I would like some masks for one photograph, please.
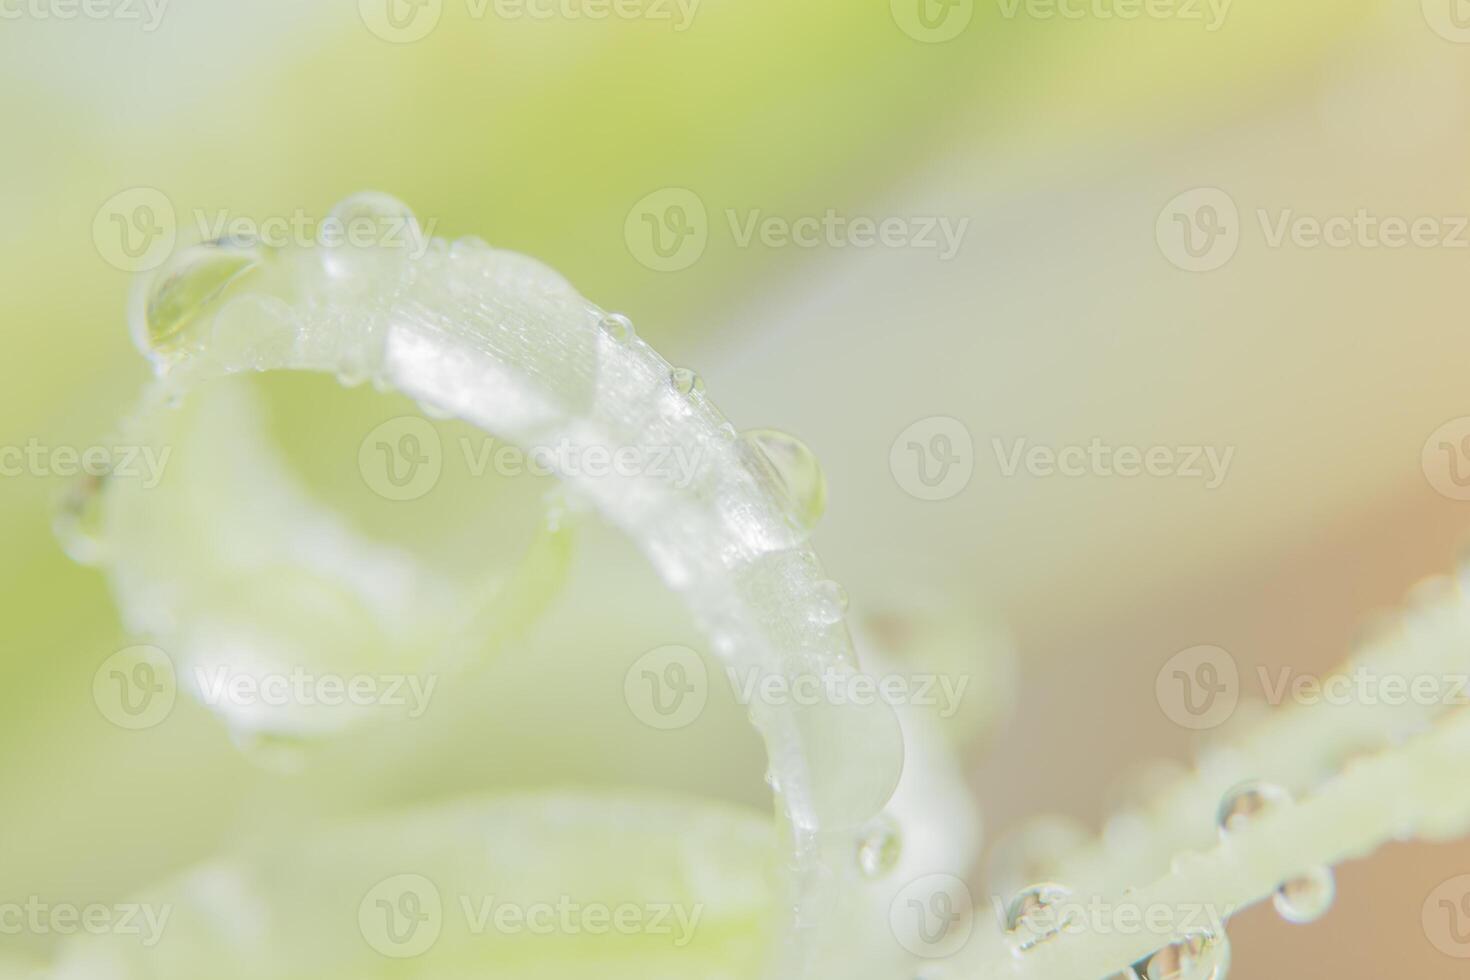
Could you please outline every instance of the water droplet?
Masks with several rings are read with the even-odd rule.
[[[1224,980],[1229,968],[1230,952],[1228,938],[1206,930],[1198,930],[1161,949],[1150,958],[1146,970],[1147,980]]]
[[[599,326],[611,339],[624,344],[636,336],[636,331],[633,323],[629,317],[619,313],[608,313],[603,316],[599,322]]]
[[[902,854],[902,838],[897,828],[888,819],[884,818],[875,822],[860,839],[857,855],[859,869],[868,879],[877,879],[890,872],[897,866]]]
[[[1330,910],[1335,897],[1335,875],[1329,867],[1318,867],[1282,884],[1273,897],[1274,907],[1284,920],[1298,924],[1305,924],[1318,920]]]
[[[687,396],[697,392],[702,393],[705,389],[703,380],[694,370],[687,368],[675,368],[671,374],[671,382],[677,392]]]
[[[237,239],[221,239],[185,248],[170,258],[143,287],[130,315],[133,339],[138,348],[150,358],[178,353],[200,338],[198,328],[209,310],[228,288],[260,265],[264,253],[256,243]]]
[[[426,252],[429,242],[411,208],[395,197],[379,192],[365,192],[348,197],[334,207],[319,229],[318,240],[323,247],[323,261],[329,274],[335,278],[375,277],[389,271],[409,258],[417,258]]]
[[[827,501],[827,488],[825,476],[814,453],[798,439],[782,431],[762,429],[746,432],[743,439],[758,451],[758,456],[765,464],[784,509],[795,524],[808,532],[817,525],[825,512]]]
[[[1218,811],[1217,824],[1223,834],[1239,829],[1252,820],[1276,807],[1290,802],[1290,795],[1281,787],[1265,782],[1248,782],[1234,788],[1225,794]]]
[[[794,706],[797,739],[812,781],[805,799],[798,802],[797,818],[803,828],[839,830],[863,827],[886,809],[897,787],[904,767],[904,735],[893,707],[881,698],[860,704],[859,699],[819,699]]]
[[[105,555],[103,501],[106,477],[85,474],[69,487],[60,498],[53,522],[53,530],[67,556],[80,565],[93,566],[101,563]]]
[[[1072,894],[1066,887],[1053,883],[1042,883],[1025,888],[1011,903],[1007,912],[1007,931],[1020,950],[1025,951],[1061,933],[1075,918],[1076,910],[1065,908]]]
[[[841,622],[849,606],[849,597],[844,587],[836,581],[828,580],[821,583],[818,587],[814,613],[819,621],[829,624]]]

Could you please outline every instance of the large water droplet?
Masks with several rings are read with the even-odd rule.
[[[1319,867],[1283,883],[1273,897],[1273,905],[1282,918],[1292,923],[1305,924],[1318,920],[1330,910],[1335,897],[1335,875],[1329,867]]]
[[[131,314],[133,342],[150,358],[177,353],[201,338],[198,328],[207,320],[207,314],[227,289],[259,265],[264,253],[256,243],[238,239],[221,239],[185,248],[171,257],[149,282]]]
[[[1041,883],[1026,888],[1017,895],[1008,908],[1006,928],[1011,939],[1021,951],[1025,951],[1060,934],[1073,920],[1076,910],[1067,908],[1072,893],[1066,887],[1053,883]]]
[[[636,331],[633,323],[629,317],[619,313],[607,313],[599,321],[600,328],[611,338],[619,343],[625,343],[632,339],[636,336]]]
[[[1228,972],[1230,957],[1229,941],[1224,935],[1205,930],[1199,930],[1159,950],[1149,960],[1146,972],[1147,980],[1223,980]]]
[[[1222,834],[1241,828],[1251,821],[1275,808],[1290,802],[1290,795],[1281,787],[1265,782],[1248,782],[1234,788],[1225,794],[1218,811],[1217,822]]]
[[[770,474],[774,488],[790,519],[800,527],[809,531],[817,525],[825,512],[827,501],[827,488],[825,476],[816,457],[806,445],[795,437],[780,431],[763,429],[745,432],[744,438],[757,452]]]
[[[896,826],[886,818],[881,818],[870,826],[859,841],[857,857],[860,871],[868,879],[877,879],[890,872],[897,866],[902,854],[902,838]]]
[[[810,799],[799,802],[799,815],[804,825],[813,823],[830,830],[848,829],[866,825],[886,808],[898,785],[904,765],[904,738],[894,707],[881,699],[856,704],[857,699],[834,700],[820,697],[813,702],[796,704],[794,711],[801,751],[811,775]]]
[[[67,556],[79,564],[91,566],[100,564],[105,556],[104,523],[102,504],[106,477],[85,474],[66,490],[59,501],[53,520],[53,530]]]
[[[428,248],[427,238],[411,208],[399,199],[381,192],[365,192],[348,197],[335,206],[319,228],[318,239],[323,247],[323,262],[328,273],[336,279],[367,279],[391,273],[408,259],[421,257]]]
[[[671,383],[677,392],[686,396],[705,391],[703,379],[694,370],[687,368],[675,368],[671,373]]]

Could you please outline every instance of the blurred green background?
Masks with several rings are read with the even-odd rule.
[[[108,203],[139,187],[163,193],[185,238],[196,214],[318,218],[347,193],[374,187],[402,197],[442,236],[474,235],[547,261],[602,307],[625,311],[668,358],[700,368],[713,397],[740,426],[778,426],[806,437],[826,466],[833,502],[817,543],[861,614],[906,591],[933,589],[1008,626],[1025,656],[1018,719],[995,747],[971,753],[976,792],[996,828],[1043,808],[1098,819],[1108,781],[1136,757],[1186,754],[1189,741],[1152,706],[1153,671],[1175,649],[1217,642],[1242,660],[1321,670],[1340,659],[1359,622],[1422,575],[1448,567],[1470,513],[1426,482],[1420,447],[1442,422],[1470,413],[1461,297],[1466,253],[1455,248],[1271,248],[1254,220],[1258,209],[1316,214],[1464,215],[1470,51],[1450,18],[1457,0],[1234,0],[1211,30],[1209,4],[1164,5],[1173,15],[1116,17],[1120,3],[1071,3],[1074,18],[1000,0],[929,4],[930,29],[909,0],[701,0],[685,23],[675,5],[646,2],[643,17],[505,16],[460,0],[418,6],[402,32],[370,0],[173,2],[153,26],[141,4],[64,20],[59,0],[0,4],[2,316],[10,355],[0,361],[0,445],[89,446],[103,438],[148,375],[124,322],[130,274],[118,265]],[[493,788],[566,783],[673,787],[765,807],[761,750],[736,706],[723,703],[679,739],[655,738],[621,715],[620,677],[638,651],[696,636],[658,585],[591,530],[560,609],[531,639],[439,704],[429,724],[321,749],[308,779],[257,770],[192,703],[155,731],[124,733],[100,718],[90,698],[92,672],[126,638],[99,574],[67,562],[50,535],[50,508],[64,481],[36,473],[0,480],[4,563],[0,703],[0,887],[17,895],[121,896],[237,841],[384,807]],[[1435,878],[1470,851],[1422,849],[1342,875],[1339,907],[1317,935],[1249,917],[1236,940],[1236,976],[1401,970],[1450,977],[1455,966],[1422,943],[1417,908]],[[1216,491],[1178,481],[1003,479],[989,456],[992,438],[1084,443],[1095,435],[1121,443],[1226,443],[1237,450],[1229,480]],[[821,216],[968,220],[953,258],[926,249],[742,244],[728,215]],[[961,419],[974,436],[978,473],[963,495],[933,503],[906,496],[889,471],[889,444],[911,423],[937,414]],[[1226,267],[1201,275],[1176,268],[1156,237],[1156,219],[1178,193],[1223,187],[1242,212],[1242,246]],[[655,269],[639,206],[671,188],[691,192],[704,209],[704,252]],[[3,944],[42,953],[46,943],[0,936]]]

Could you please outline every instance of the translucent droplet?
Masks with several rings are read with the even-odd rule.
[[[799,747],[811,777],[808,798],[798,801],[796,816],[804,828],[838,830],[862,827],[886,809],[897,787],[904,767],[904,735],[893,707],[881,699],[817,699],[812,703],[796,704],[794,711]]]
[[[611,338],[620,343],[625,343],[636,336],[636,331],[633,323],[629,317],[619,313],[608,313],[602,317],[599,323],[600,328]]]
[[[1238,829],[1253,819],[1279,806],[1290,802],[1290,795],[1279,786],[1264,782],[1249,782],[1234,788],[1225,794],[1218,811],[1217,823],[1222,834]]]
[[[1146,972],[1147,980],[1223,980],[1228,973],[1230,954],[1228,939],[1211,931],[1200,929],[1161,949],[1150,958]]]
[[[836,581],[826,580],[818,586],[814,614],[821,622],[830,624],[840,622],[845,615],[849,605],[848,595],[844,587]]]
[[[777,492],[789,517],[801,528],[809,530],[817,525],[825,512],[827,501],[827,488],[825,476],[815,455],[803,442],[780,430],[750,430],[743,435],[747,443],[756,449],[772,477]]]
[[[897,866],[902,854],[902,838],[897,828],[887,819],[880,819],[871,826],[859,841],[857,856],[859,869],[868,879],[877,879],[890,872]]]
[[[676,391],[683,395],[690,395],[697,392],[703,392],[705,388],[703,380],[696,372],[688,368],[675,368],[671,374],[671,381]]]
[[[198,329],[207,319],[206,315],[228,288],[260,265],[264,254],[256,243],[237,239],[221,239],[185,248],[171,257],[146,285],[141,301],[135,304],[131,317],[133,341],[149,357],[176,353],[201,338]]]
[[[399,199],[381,192],[364,192],[347,198],[336,205],[319,227],[318,240],[324,246],[323,260],[329,275],[339,279],[371,277],[383,274],[407,259],[421,257],[427,250],[427,239],[412,209]]]
[[[1279,915],[1290,923],[1305,924],[1318,920],[1330,910],[1335,897],[1335,875],[1329,867],[1319,867],[1283,883],[1273,897],[1273,904]]]
[[[1007,912],[1007,931],[1020,950],[1025,951],[1060,934],[1072,920],[1076,910],[1066,908],[1072,894],[1066,887],[1053,883],[1042,883],[1025,888],[1011,903]]]
[[[90,566],[100,564],[104,557],[105,546],[103,512],[102,504],[106,477],[85,474],[69,487],[61,497],[53,521],[53,530],[67,556],[79,564]]]

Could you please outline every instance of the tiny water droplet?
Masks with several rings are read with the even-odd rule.
[[[399,199],[381,192],[364,192],[346,198],[333,208],[319,229],[318,238],[323,247],[323,261],[328,274],[339,279],[376,276],[409,258],[417,258],[427,251],[428,241],[412,209]]]
[[[892,871],[897,866],[902,854],[902,837],[895,825],[884,818],[874,822],[859,841],[857,856],[859,869],[868,879],[877,879]]]
[[[759,458],[764,461],[788,516],[797,526],[808,531],[817,525],[825,512],[827,501],[827,486],[825,476],[815,455],[804,443],[789,434],[777,430],[762,429],[749,431],[744,434],[745,441],[757,450]]]
[[[1311,923],[1319,919],[1329,911],[1335,898],[1335,875],[1329,867],[1318,867],[1283,883],[1273,897],[1273,905],[1280,916],[1288,922],[1299,924]]]
[[[104,523],[102,506],[106,477],[84,474],[62,494],[53,521],[53,530],[65,553],[76,563],[87,566],[99,565],[105,557]]]
[[[1073,919],[1075,911],[1064,908],[1071,896],[1070,889],[1054,883],[1041,883],[1026,888],[1013,900],[1007,911],[1007,932],[1021,951],[1027,951],[1061,933]]]
[[[225,238],[188,247],[173,255],[143,288],[143,293],[131,312],[131,327],[134,343],[149,358],[177,353],[199,339],[198,330],[208,311],[230,286],[259,266],[264,255],[258,244],[246,240]]]
[[[702,393],[705,389],[703,380],[694,370],[687,368],[675,368],[671,374],[671,381],[676,391],[686,396],[696,393]]]
[[[603,316],[599,322],[599,326],[610,338],[619,343],[625,343],[632,339],[636,336],[636,331],[633,323],[629,317],[619,313],[608,313]]]
[[[1147,980],[1224,980],[1229,968],[1230,952],[1228,939],[1211,931],[1198,930],[1162,948],[1149,959],[1146,971]]]
[[[1283,788],[1267,782],[1252,781],[1239,785],[1225,794],[1218,811],[1217,824],[1223,835],[1244,826],[1250,821],[1281,805],[1290,802],[1290,796]]]
[[[849,597],[844,587],[836,581],[826,580],[818,586],[815,608],[815,615],[820,622],[830,624],[840,622],[846,614],[849,604]]]

